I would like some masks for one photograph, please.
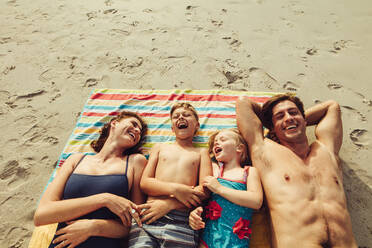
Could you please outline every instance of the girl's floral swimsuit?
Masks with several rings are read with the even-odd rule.
[[[209,203],[204,209],[206,221],[205,219],[205,227],[202,234],[201,241],[206,247],[212,248],[238,248],[242,247],[247,248],[249,245],[251,230],[252,209],[240,206],[231,202],[217,194],[212,193]],[[246,182],[243,181],[235,181],[222,178],[223,168],[221,165],[220,170],[220,175],[217,179],[222,186],[238,190],[246,190]],[[245,169],[245,181],[246,181],[246,174],[249,168],[248,165]]]

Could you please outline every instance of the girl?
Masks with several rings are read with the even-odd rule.
[[[56,233],[49,247],[87,247],[91,248],[98,247],[120,247],[120,238],[126,236],[130,227],[132,216],[140,224],[138,209],[136,204],[144,203],[144,196],[141,192],[139,185],[142,172],[146,164],[146,160],[144,156],[138,153],[147,129],[146,125],[140,117],[135,113],[124,111],[102,127],[99,139],[90,144],[97,154],[90,156],[79,154],[71,155],[65,162],[52,182],[44,193],[34,217],[35,226],[59,222]]]
[[[216,132],[209,138],[209,152],[217,163],[213,163],[213,171],[214,177],[210,176],[205,179],[203,185],[209,189],[212,193],[211,197],[208,204],[205,208],[199,207],[192,211],[189,218],[190,225],[195,231],[204,228],[200,242],[199,247],[229,248],[236,247],[249,247],[249,242],[251,231],[251,221],[253,209],[258,209],[262,206],[263,194],[260,179],[257,170],[253,167],[248,166],[242,167],[248,156],[246,142],[240,134],[237,129],[225,129]],[[200,216],[204,210],[205,224]]]

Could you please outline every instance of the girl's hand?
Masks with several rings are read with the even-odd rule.
[[[167,214],[167,213],[173,209],[172,205],[166,200],[151,200],[146,203],[138,206],[139,209],[144,209],[141,213],[141,220],[143,223],[150,224],[160,218]]]
[[[58,248],[67,247],[71,248],[75,247],[85,241],[94,234],[94,220],[85,219],[81,219],[81,220],[66,222],[67,226],[58,230],[55,235],[59,235],[58,237],[54,239],[53,244],[55,244],[60,243],[55,247]]]
[[[205,227],[205,223],[203,221],[201,217],[202,211],[203,213],[203,208],[200,206],[199,206],[190,213],[189,218],[189,223],[190,227],[194,230],[198,230],[203,228]]]
[[[218,181],[217,178],[216,178],[212,176],[208,176],[204,178],[203,186],[207,187],[209,190],[213,192],[218,194],[219,189],[220,191],[221,185]]]

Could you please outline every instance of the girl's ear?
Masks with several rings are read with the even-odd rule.
[[[237,151],[238,152],[243,153],[244,149],[244,145],[243,144],[239,144],[236,149]]]

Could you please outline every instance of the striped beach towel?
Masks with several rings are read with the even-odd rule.
[[[137,90],[111,89],[96,89],[92,93],[86,103],[79,119],[62,153],[59,158],[56,168],[52,174],[49,182],[51,182],[57,173],[58,169],[71,154],[76,153],[95,154],[90,146],[91,141],[97,139],[99,135],[98,132],[102,126],[121,111],[126,110],[138,113],[145,120],[148,125],[148,133],[146,137],[146,142],[143,147],[143,153],[147,155],[154,144],[166,142],[173,142],[175,138],[171,130],[171,125],[169,114],[171,107],[178,102],[187,102],[193,105],[199,114],[200,128],[193,140],[195,145],[199,147],[207,147],[208,139],[215,130],[236,127],[235,102],[239,96],[246,95],[258,103],[262,103],[275,94],[271,92],[251,92],[220,90]],[[48,247],[51,239],[53,237],[56,225],[49,225],[35,228],[28,248],[33,248]],[[256,221],[262,223],[260,233],[261,238],[256,241],[252,239],[251,247],[270,247],[267,245],[267,238],[268,224],[266,219],[261,216]],[[263,237],[266,241],[261,240]]]

